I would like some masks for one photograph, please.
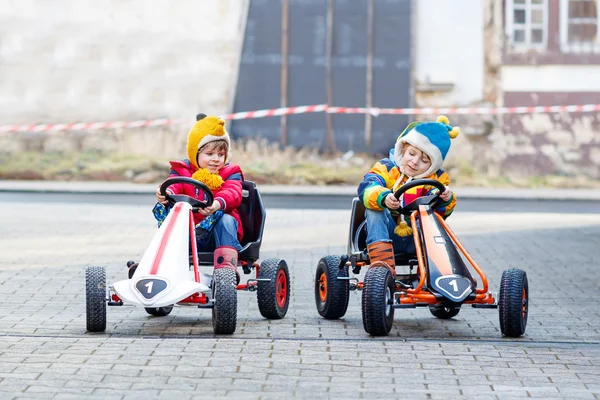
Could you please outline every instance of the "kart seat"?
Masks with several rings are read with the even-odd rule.
[[[356,197],[352,201],[352,206],[350,228],[348,244],[348,255],[358,254],[358,261],[363,261],[370,265],[370,261],[368,256],[366,240],[367,238],[365,213],[366,209],[363,203]],[[408,253],[395,253],[395,263],[397,266],[404,265],[409,265],[411,261],[416,260],[416,255]]]
[[[250,264],[258,260],[261,245],[265,219],[265,211],[261,196],[255,183],[251,181],[243,181],[242,186],[242,202],[238,209],[244,233],[241,243],[242,249],[239,253],[238,258],[242,261],[246,261]],[[213,252],[198,252],[198,260],[200,265],[214,265]]]

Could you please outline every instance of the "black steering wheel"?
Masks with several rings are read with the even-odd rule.
[[[189,204],[194,208],[205,208],[213,204],[214,198],[212,191],[203,183],[194,179],[186,177],[173,177],[165,180],[161,185],[159,189],[162,196],[165,196],[171,207],[178,202],[185,202]],[[170,194],[165,191],[171,185],[176,184],[177,183],[182,183],[189,184],[193,186],[204,193],[204,200],[199,200],[190,196],[182,194]]]
[[[399,213],[407,215],[417,210],[419,205],[427,205],[434,208],[440,200],[440,196],[446,189],[445,185],[438,181],[433,179],[417,179],[401,186],[394,194],[395,198],[398,199],[407,191],[412,188],[420,186],[432,186],[438,189],[440,191],[431,193],[429,195],[420,197],[414,200],[410,203],[396,210]]]

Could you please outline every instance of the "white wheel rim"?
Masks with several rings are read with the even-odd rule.
[[[385,312],[387,317],[389,317],[391,312],[392,307],[391,302],[392,294],[391,296],[391,291],[389,287],[386,287],[385,298],[386,305]]]

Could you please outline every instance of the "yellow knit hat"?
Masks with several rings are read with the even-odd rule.
[[[188,157],[191,164],[197,168],[199,168],[197,164],[197,155],[200,148],[208,143],[213,141],[222,140],[226,142],[228,147],[230,146],[230,137],[224,126],[225,121],[215,116],[207,116],[203,114],[199,114],[197,117],[197,121],[188,133],[187,146]]]

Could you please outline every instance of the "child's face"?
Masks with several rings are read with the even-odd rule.
[[[411,177],[419,175],[424,173],[428,170],[431,165],[431,161],[429,157],[423,152],[417,148],[411,145],[408,145],[405,150],[403,155],[402,162],[403,169],[404,173]]]
[[[226,155],[226,151],[217,149],[211,146],[204,146],[198,154],[197,159],[198,167],[207,169],[211,173],[217,173],[223,166],[225,162]]]

